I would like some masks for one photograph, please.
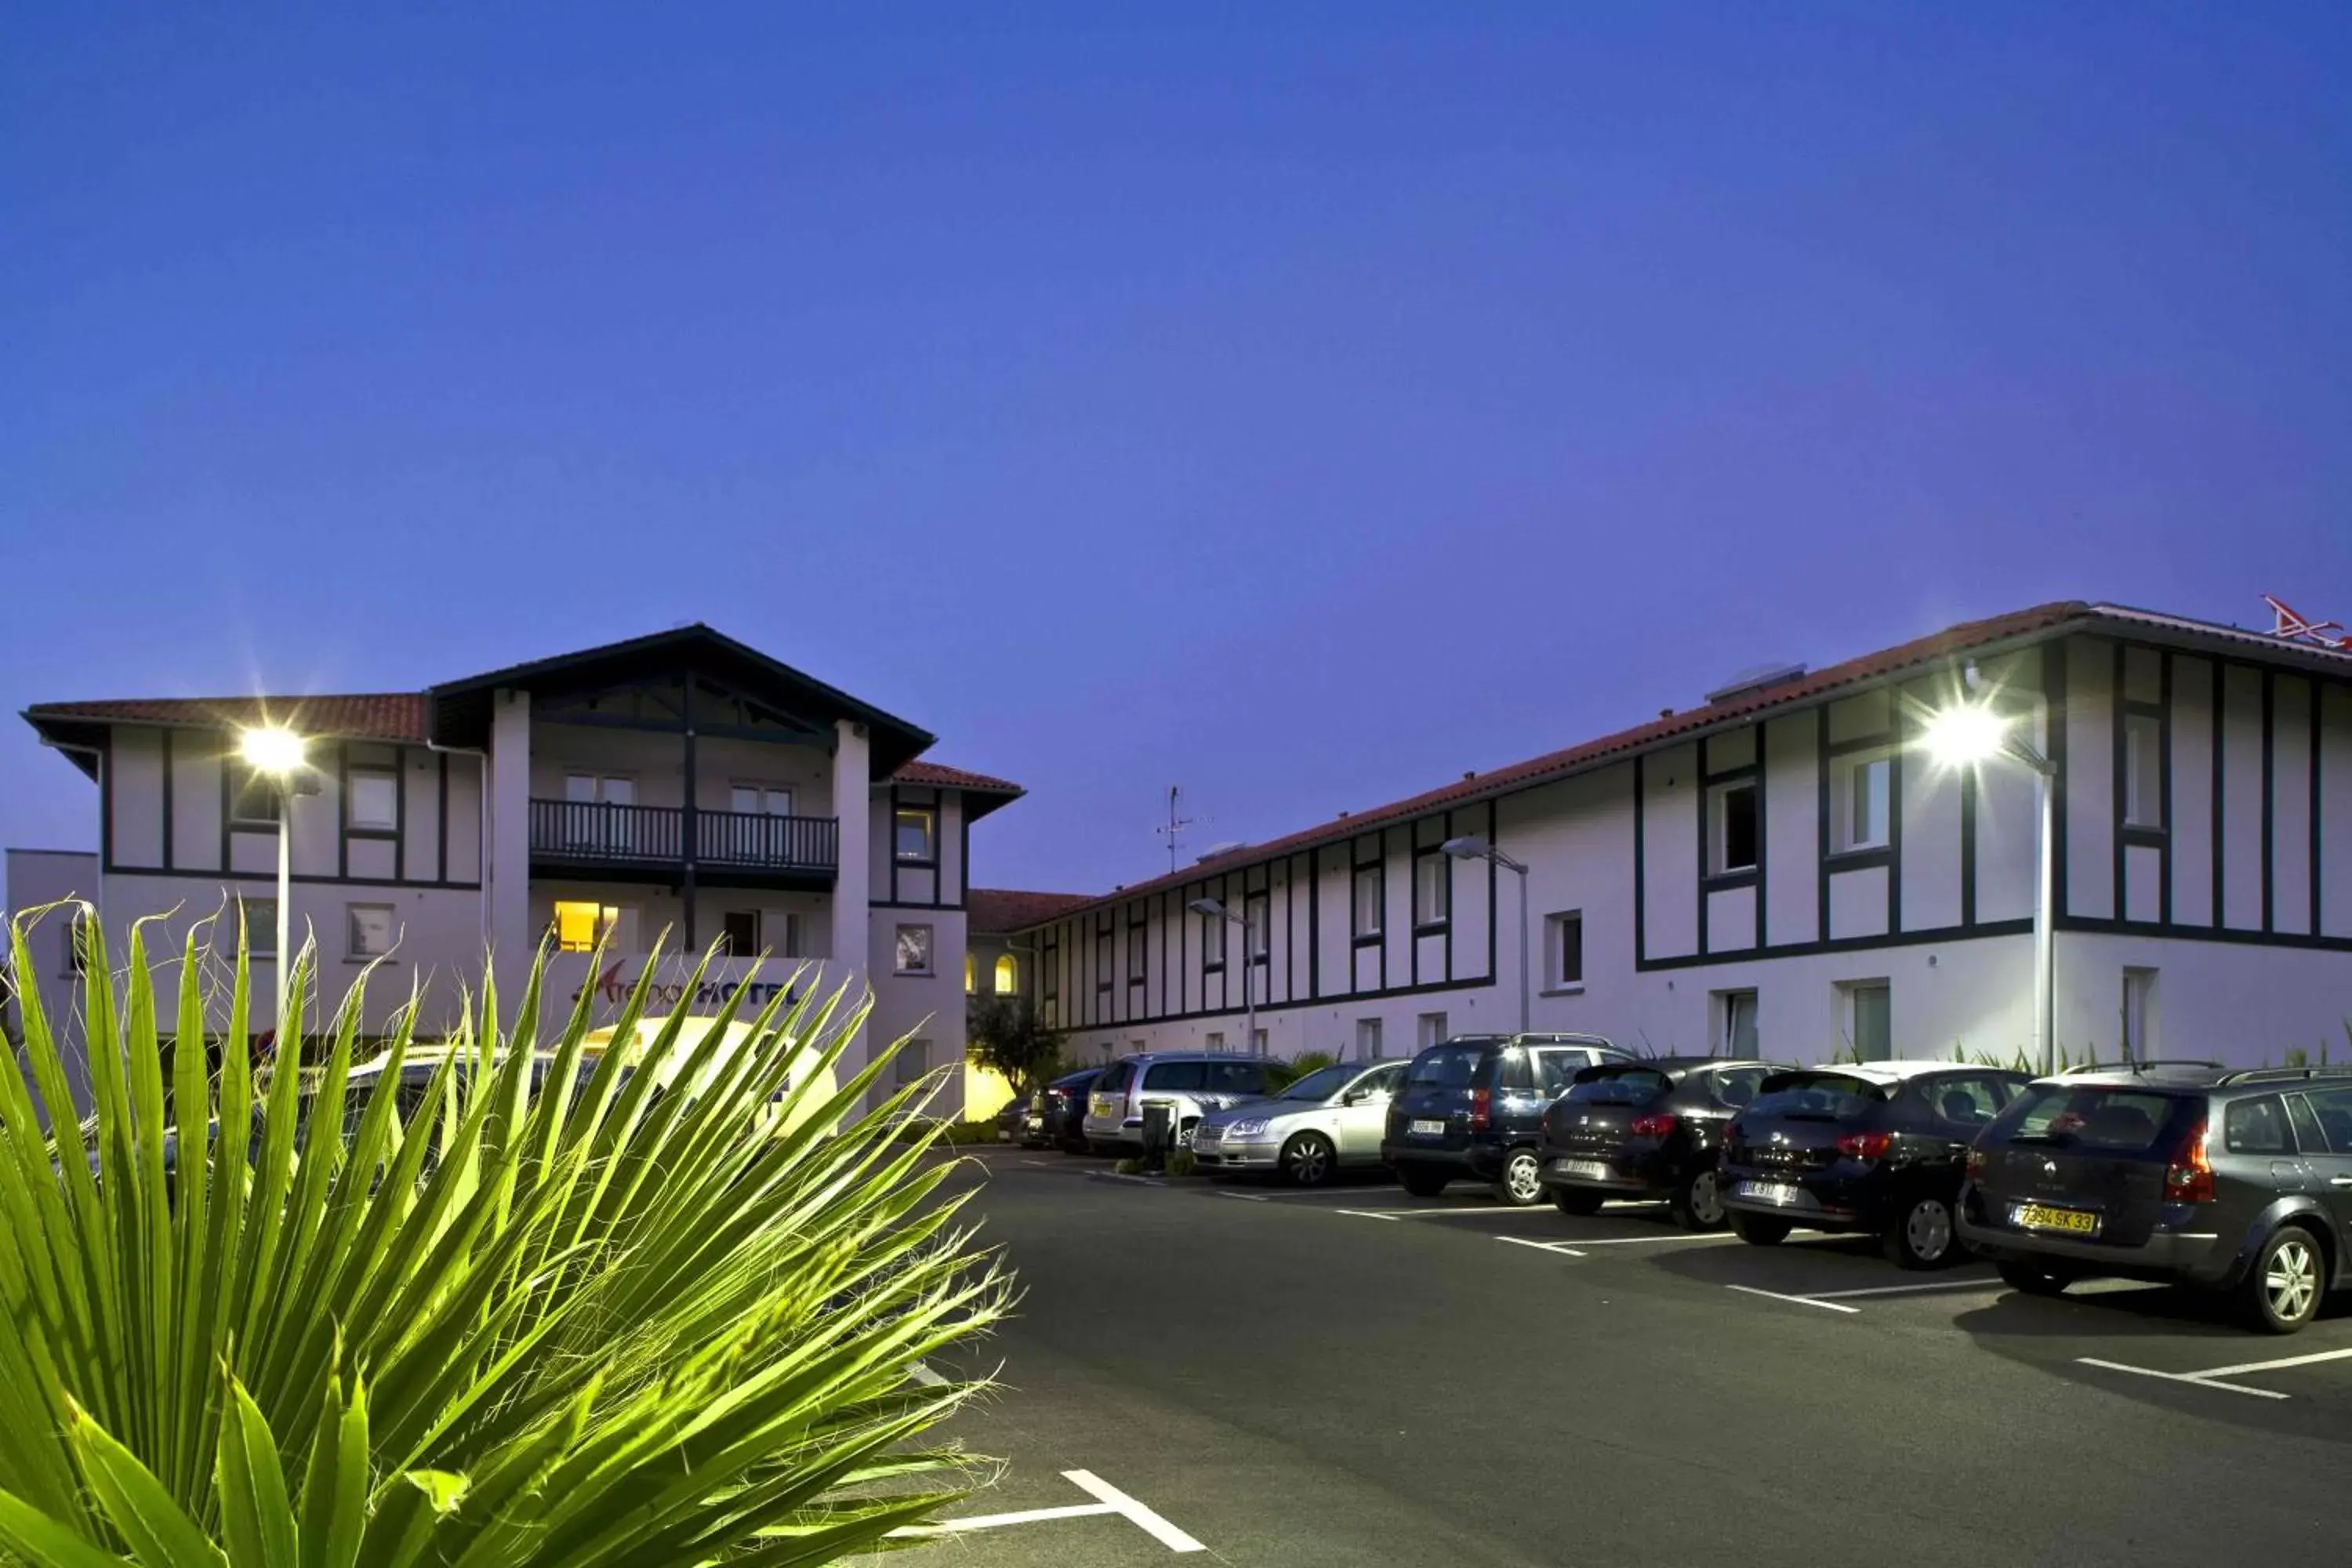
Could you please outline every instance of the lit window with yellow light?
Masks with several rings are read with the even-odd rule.
[[[996,994],[1006,996],[1015,994],[1017,988],[1017,968],[1015,959],[1010,954],[1000,955],[995,962],[993,974],[993,987]]]
[[[976,959],[973,954],[967,952],[964,964],[964,985],[968,994],[977,994],[977,969]]]
[[[594,949],[600,936],[609,935],[619,920],[620,911],[616,907],[602,905],[595,901],[557,900],[554,905],[554,921],[558,948],[563,952],[589,952]]]

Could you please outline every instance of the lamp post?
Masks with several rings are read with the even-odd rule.
[[[1255,955],[1251,950],[1248,922],[1244,917],[1234,914],[1218,900],[1203,898],[1189,902],[1187,908],[1192,912],[1241,927],[1243,931],[1243,954],[1246,1039],[1249,1055],[1257,1056],[1253,980]]]
[[[1445,854],[1459,859],[1480,859],[1517,874],[1518,885],[1518,965],[1519,996],[1517,1033],[1526,1034],[1530,1026],[1530,974],[1528,884],[1528,866],[1503,853],[1482,836],[1472,835],[1448,839],[1441,846]]]
[[[243,761],[257,773],[269,778],[278,788],[278,812],[275,967],[274,1029],[281,1050],[287,1038],[290,974],[290,811],[298,779],[305,766],[305,742],[300,735],[278,726],[244,730],[238,746]]]
[[[2029,768],[2036,776],[2039,832],[2038,879],[2034,935],[2035,1026],[2043,1073],[2055,1069],[2054,1010],[2054,929],[2055,909],[2054,811],[2056,768],[2045,753],[2011,731],[2010,721],[1993,711],[1989,703],[1960,703],[1927,714],[1919,743],[1940,763],[1948,767],[1974,766],[2000,756]]]

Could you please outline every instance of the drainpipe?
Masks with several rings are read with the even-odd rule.
[[[488,753],[486,748],[443,745],[427,738],[425,743],[429,753],[474,757],[478,762],[478,945],[487,956],[491,940],[488,914],[491,905],[491,880],[493,874],[490,849],[495,821],[489,781]],[[448,826],[446,820],[437,826],[445,842]]]

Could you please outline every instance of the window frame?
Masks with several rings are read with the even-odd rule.
[[[898,922],[894,932],[893,975],[914,977],[935,977],[937,971],[937,926],[925,922]],[[919,966],[910,966],[905,962],[907,939],[909,932],[921,932],[922,961]]]
[[[609,942],[617,934],[624,911],[623,906],[606,904],[600,899],[555,899],[551,901],[550,929],[556,936],[556,951],[566,952],[587,952],[594,951],[597,944]],[[567,906],[576,910],[584,906],[596,910],[592,919],[592,937],[586,946],[567,942],[562,933],[563,910]]]
[[[356,900],[345,904],[345,956],[348,961],[367,962],[387,957],[396,947],[399,940],[397,926],[397,905],[389,901]],[[383,947],[379,951],[368,951],[360,941],[359,915],[363,911],[379,911],[383,915],[386,928]]]
[[[1762,849],[1762,827],[1760,778],[1752,773],[1708,784],[1707,802],[1707,848],[1706,877],[1717,878],[1748,876],[1759,871]],[[1737,865],[1730,863],[1730,798],[1742,792],[1748,795],[1749,859]]]
[[[1412,875],[1412,925],[1415,935],[1445,931],[1451,923],[1452,859],[1440,847],[1415,852]]]
[[[343,814],[345,832],[351,836],[396,836],[400,829],[402,780],[398,767],[372,763],[349,766],[344,773]],[[359,814],[360,784],[364,781],[379,781],[390,790],[390,810],[383,821],[362,820]]]
[[[1716,1048],[1725,1056],[1739,1059],[1751,1059],[1760,1055],[1760,988],[1751,986],[1728,988],[1713,993],[1712,1038]],[[1749,1016],[1749,1042],[1746,1049],[1740,1048],[1737,1026],[1741,1004],[1745,1002]]]
[[[277,830],[286,811],[288,792],[267,773],[234,757],[227,763],[231,769],[227,822],[231,827]],[[247,801],[257,795],[268,804],[267,815],[256,815],[247,809]]]
[[[721,937],[726,945],[725,952],[728,957],[750,958],[758,956],[761,949],[764,921],[763,912],[756,908],[743,910],[730,910],[720,911]],[[738,947],[730,923],[739,919],[749,919],[751,933],[749,945]]]
[[[1578,993],[1584,988],[1583,910],[1580,908],[1551,912],[1545,917],[1545,991],[1548,994]],[[1567,938],[1572,930],[1575,938],[1574,973],[1569,973]]]
[[[1836,758],[1832,803],[1832,855],[1865,854],[1891,848],[1893,833],[1895,767],[1895,747],[1870,747]],[[1856,784],[1865,776],[1874,776],[1879,782],[1876,804],[1881,809],[1874,836],[1865,837],[1855,828],[1856,809],[1867,796]]]
[[[2142,833],[2166,832],[2164,777],[2164,721],[2160,713],[2126,710],[2122,716],[2118,742],[2122,752],[2122,797],[2117,803],[2118,826]]]
[[[1373,860],[1354,865],[1351,870],[1350,891],[1351,938],[1358,946],[1378,942],[1384,936],[1385,912],[1385,860]],[[1371,890],[1370,924],[1366,923],[1366,903],[1364,893],[1368,886]]]
[[[791,817],[797,815],[798,792],[790,785],[747,780],[730,780],[729,784],[730,797],[729,811],[730,815]],[[760,805],[748,813],[735,801],[739,792],[751,792],[759,797]],[[788,809],[781,813],[770,809],[768,804],[771,797],[779,795],[784,799]]]
[[[1891,977],[1871,977],[1838,983],[1840,1022],[1847,1058],[1859,1063],[1895,1059]],[[1866,994],[1884,996],[1885,1051],[1873,1056],[1864,1049],[1862,1037],[1863,1001]]]
[[[1019,991],[1018,960],[1012,952],[998,954],[990,968],[991,994],[1002,997],[1017,995]]]
[[[1130,985],[1144,984],[1149,980],[1149,928],[1146,923],[1130,920],[1127,927],[1127,979]]]
[[[892,809],[892,858],[900,867],[936,867],[938,859],[938,807],[928,805],[895,805]],[[921,824],[922,846],[919,852],[910,854],[903,845],[901,835],[910,818],[919,818]]]

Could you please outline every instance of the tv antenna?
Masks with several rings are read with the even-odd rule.
[[[1165,839],[1171,858],[1171,874],[1180,869],[1181,833],[1190,826],[1208,824],[1209,817],[1185,817],[1181,813],[1181,786],[1171,785],[1168,791],[1168,821],[1153,831]]]

